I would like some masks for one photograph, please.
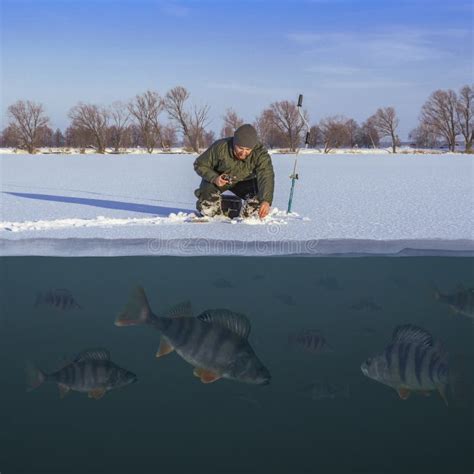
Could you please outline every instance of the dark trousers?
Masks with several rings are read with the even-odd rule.
[[[235,185],[219,187],[203,179],[199,188],[195,191],[195,195],[198,199],[196,207],[200,212],[201,208],[201,203],[205,201],[211,203],[219,200],[221,193],[228,190],[230,191],[241,199],[247,199],[255,197],[258,192],[257,181],[256,177],[236,183]]]

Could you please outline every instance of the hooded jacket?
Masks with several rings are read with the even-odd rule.
[[[260,202],[266,201],[271,205],[273,200],[274,186],[274,172],[271,158],[265,147],[261,144],[257,144],[252,150],[251,154],[244,160],[240,160],[234,157],[233,152],[233,138],[225,138],[215,142],[203,153],[194,161],[194,168],[197,174],[207,181],[212,183],[219,175],[226,173],[233,177],[233,183],[235,183],[256,177],[258,190],[258,198]]]

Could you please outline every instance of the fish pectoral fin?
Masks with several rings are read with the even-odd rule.
[[[106,391],[105,388],[100,388],[98,389],[94,389],[88,392],[88,397],[91,398],[96,399],[96,400],[101,398],[105,395]]]
[[[214,382],[220,379],[222,377],[221,376],[210,371],[202,368],[195,368],[193,372],[193,373],[196,377],[200,378],[201,382],[206,384]]]
[[[59,391],[60,395],[61,400],[62,399],[69,393],[70,389],[70,388],[65,385],[61,384],[58,384]]]
[[[411,393],[409,389],[405,388],[399,388],[397,391],[397,392],[399,396],[402,400],[405,400],[409,398],[410,394]]]
[[[174,351],[174,348],[165,338],[161,337],[160,341],[160,345],[156,355],[157,358],[164,356]]]

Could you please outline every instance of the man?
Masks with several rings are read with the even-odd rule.
[[[244,124],[236,130],[233,137],[221,139],[215,142],[202,154],[194,161],[194,168],[196,172],[202,179],[200,186],[194,193],[198,199],[196,206],[201,215],[208,217],[222,214],[221,201],[222,192],[229,190],[240,198],[245,200],[241,215],[245,217],[257,215],[262,219],[268,215],[273,198],[274,184],[274,173],[270,155],[263,145],[258,142],[257,132],[251,124]]]

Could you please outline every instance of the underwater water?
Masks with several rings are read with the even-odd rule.
[[[402,258],[176,258],[172,257],[82,258],[13,258],[0,259],[0,359],[1,379],[0,402],[0,474],[23,473],[318,473],[436,473],[465,474],[474,472],[472,391],[474,319],[454,312],[446,302],[435,298],[435,288],[446,295],[474,285],[474,258]],[[205,384],[193,375],[193,367],[175,352],[156,359],[161,334],[151,326],[117,327],[113,322],[127,304],[132,289],[143,286],[153,313],[161,315],[176,304],[189,299],[195,316],[214,307],[245,314],[251,322],[250,344],[271,375],[271,383],[260,385],[225,379]],[[396,390],[362,374],[361,363],[383,352],[397,326],[408,324],[427,330],[449,355],[450,370],[459,369],[463,389],[455,397],[448,391],[448,406],[434,390],[429,397],[415,392],[403,401]],[[110,391],[98,400],[73,390],[61,399],[57,385],[52,379],[29,392],[24,370],[28,360],[48,375],[77,359],[77,354],[92,348],[107,348],[115,364],[136,374],[138,382]]]

